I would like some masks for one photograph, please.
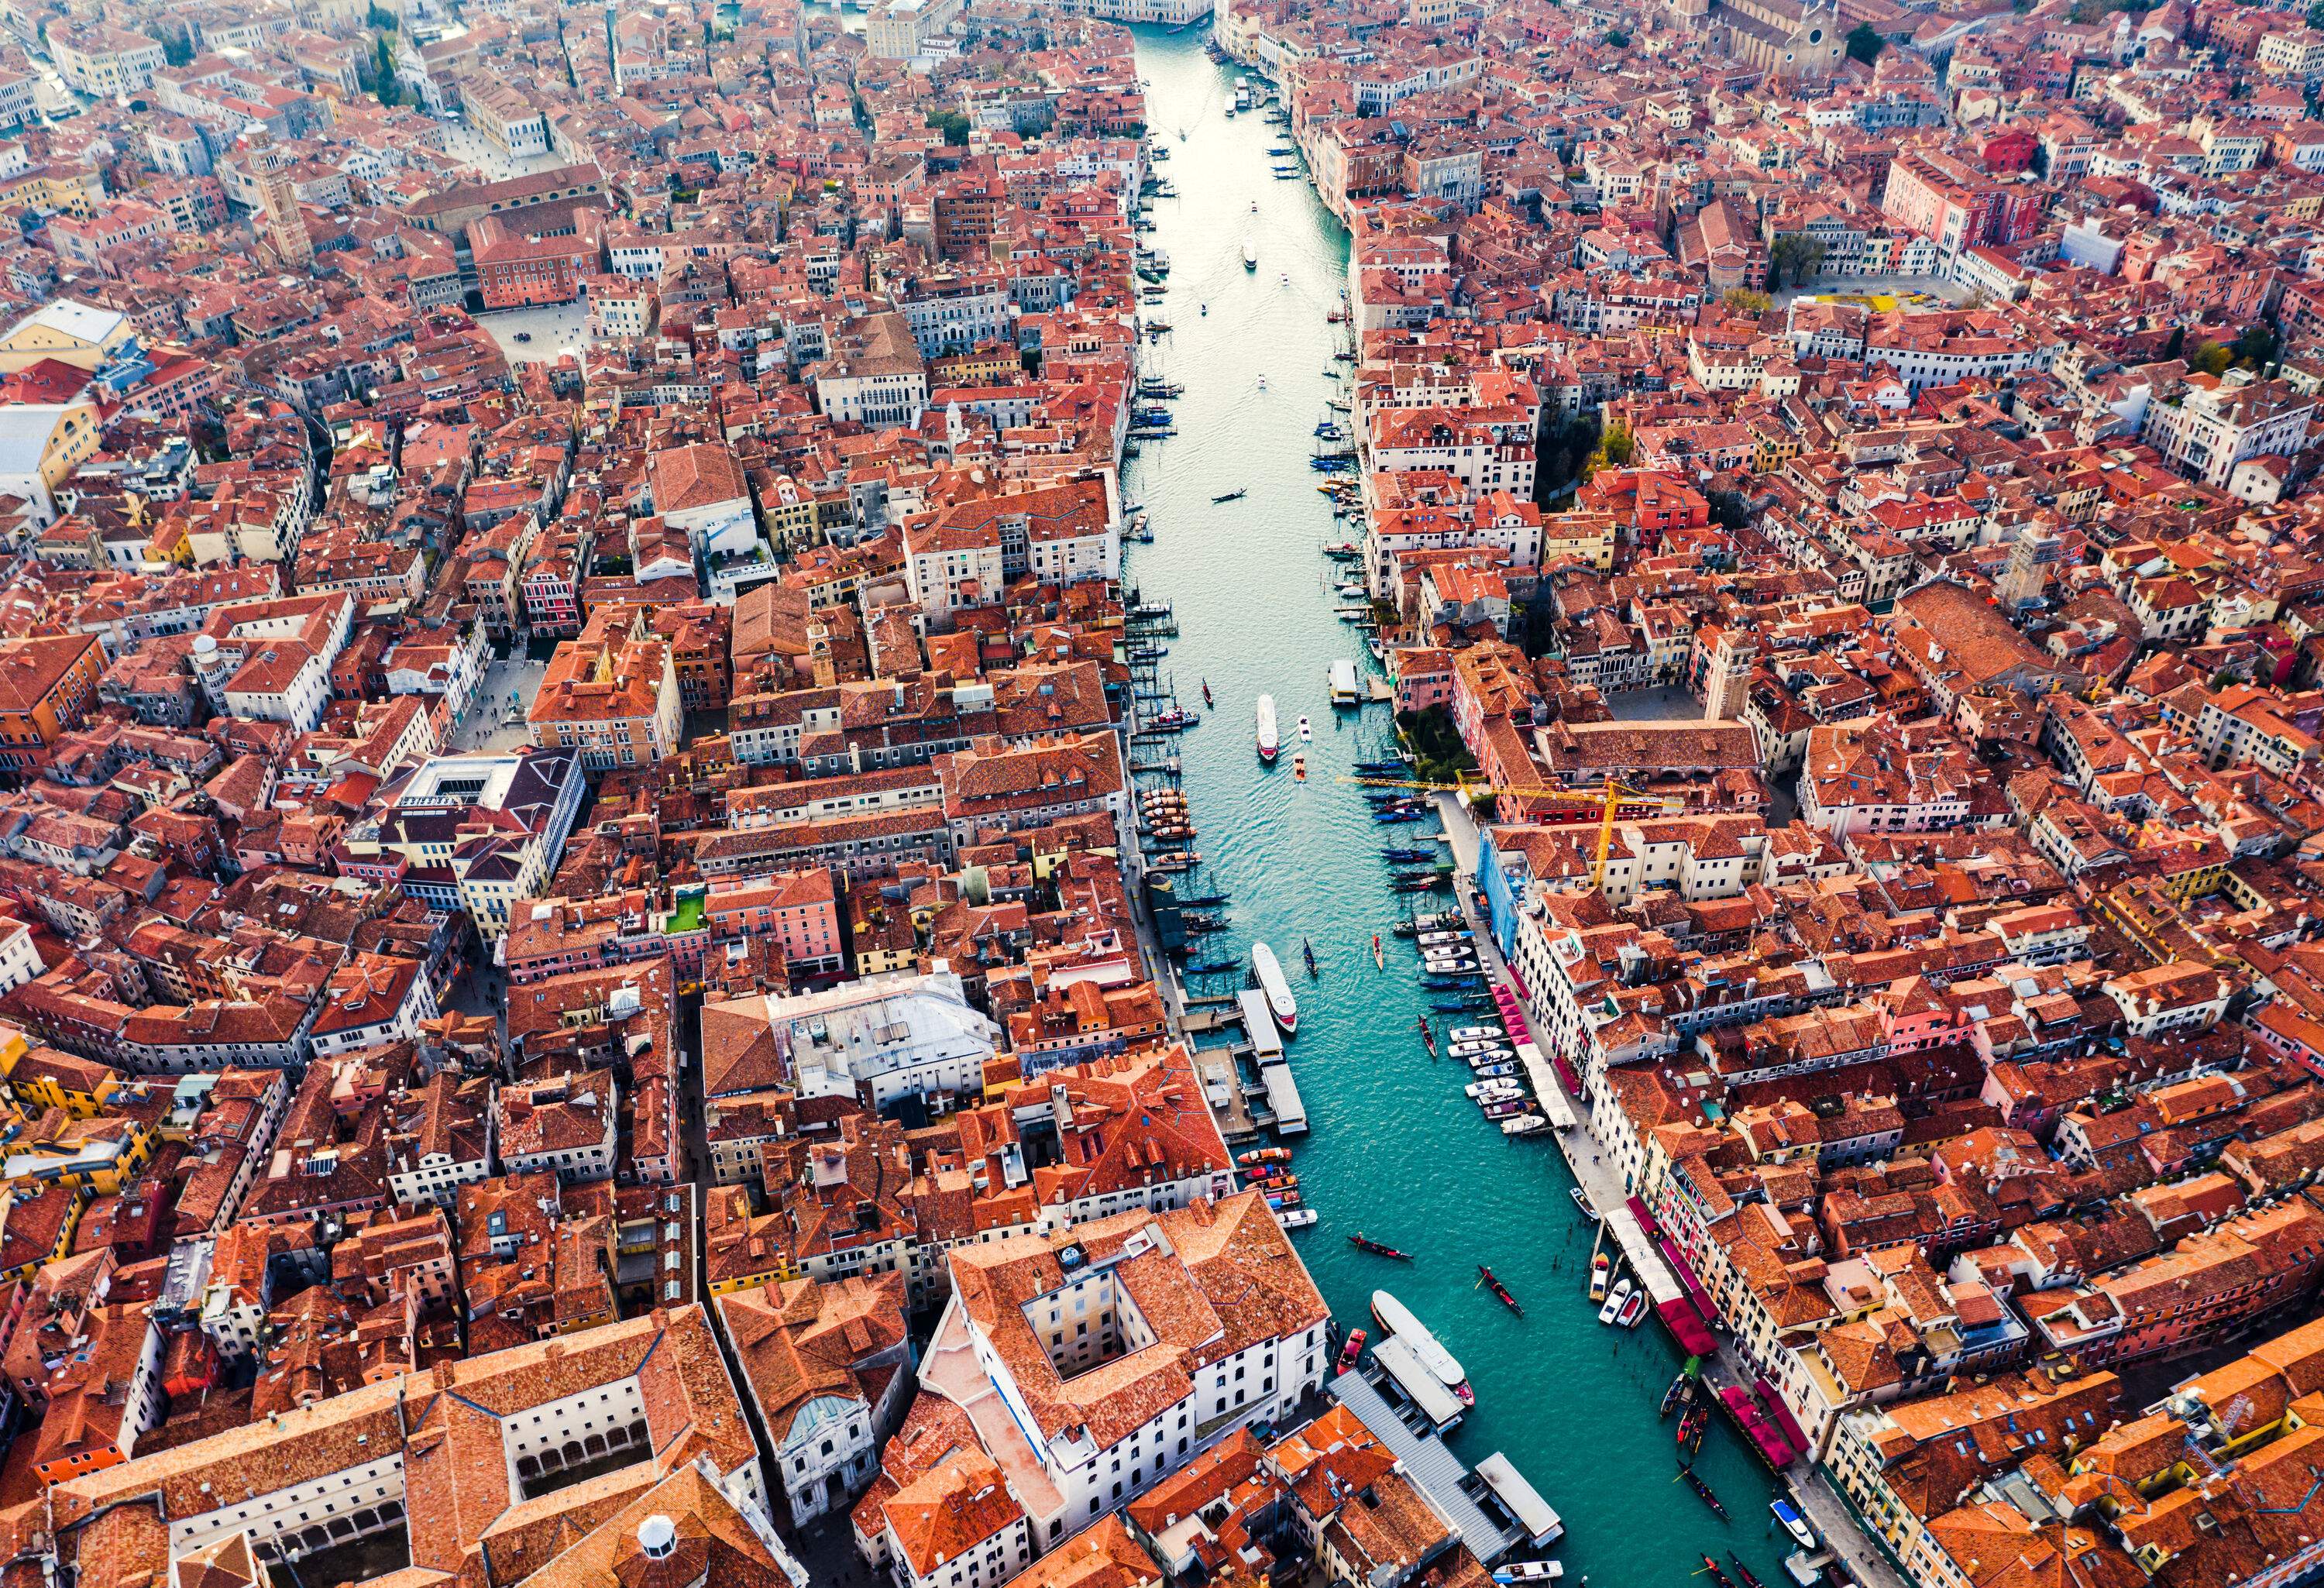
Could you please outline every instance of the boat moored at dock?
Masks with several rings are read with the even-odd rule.
[[[1403,1304],[1386,1290],[1374,1290],[1370,1299],[1370,1310],[1375,1322],[1390,1335],[1404,1342],[1416,1358],[1447,1391],[1458,1399],[1463,1406],[1473,1405],[1474,1398],[1461,1363]]]
[[[1264,995],[1270,1016],[1286,1038],[1296,1034],[1297,1027],[1297,1008],[1288,983],[1272,949],[1265,942],[1254,942],[1250,954],[1252,972],[1259,991]]]

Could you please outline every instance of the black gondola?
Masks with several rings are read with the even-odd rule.
[[[1359,1232],[1348,1237],[1350,1243],[1360,1251],[1395,1260],[1409,1261],[1413,1259],[1410,1254],[1373,1240]]]
[[[1214,494],[1213,498],[1214,504],[1229,503],[1241,499],[1247,494],[1247,488],[1238,488],[1229,492]]]
[[[1680,1475],[1720,1519],[1725,1521],[1729,1519],[1729,1514],[1707,1482],[1690,1468],[1682,1468]],[[1715,1562],[1711,1564],[1712,1570],[1718,1571]],[[1720,1574],[1721,1582],[1726,1581],[1722,1571]]]
[[[1699,1574],[1707,1574],[1711,1577],[1717,1588],[1735,1588],[1733,1583],[1713,1556],[1704,1553],[1700,1558],[1703,1561],[1703,1573]]]
[[[1691,1401],[1693,1381],[1692,1374],[1682,1371],[1674,1380],[1666,1390],[1659,1408],[1658,1417],[1666,1417],[1683,1404]]]
[[[1316,957],[1310,940],[1303,939],[1303,954],[1306,971],[1311,979],[1318,978],[1319,974]]]
[[[1744,1588],[1762,1588],[1761,1583],[1745,1564],[1737,1552],[1729,1550],[1729,1557],[1738,1579]]]
[[[1520,1317],[1524,1316],[1524,1309],[1504,1285],[1498,1279],[1489,1266],[1480,1263],[1478,1269],[1480,1285],[1489,1288],[1495,1297],[1512,1312]]]

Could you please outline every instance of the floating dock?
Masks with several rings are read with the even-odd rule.
[[[1248,1055],[1257,1066],[1266,1097],[1269,1121],[1278,1136],[1305,1135],[1309,1126],[1304,1104],[1286,1057],[1282,1041],[1263,992],[1251,988],[1237,995],[1246,1036]]]
[[[1505,1454],[1497,1452],[1477,1463],[1475,1473],[1527,1531],[1530,1543],[1535,1549],[1545,1547],[1563,1534],[1561,1517],[1521,1474]]]
[[[1437,1432],[1448,1431],[1461,1423],[1468,1408],[1421,1362],[1410,1345],[1392,1334],[1380,1339],[1372,1348],[1373,1360],[1428,1419]]]

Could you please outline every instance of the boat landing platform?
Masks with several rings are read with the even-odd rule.
[[[1401,1462],[1407,1476],[1419,1485],[1460,1533],[1463,1544],[1484,1564],[1493,1564],[1527,1537],[1527,1530],[1492,1493],[1484,1482],[1462,1465],[1434,1431],[1416,1431],[1400,1416],[1371,1379],[1380,1370],[1369,1365],[1340,1375],[1330,1382],[1329,1390]],[[1410,1415],[1425,1424],[1425,1415],[1415,1410]]]

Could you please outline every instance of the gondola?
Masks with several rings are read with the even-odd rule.
[[[1738,1580],[1744,1588],[1762,1588],[1761,1583],[1744,1563],[1737,1552],[1730,1550],[1729,1556]]]
[[[1520,1317],[1524,1316],[1524,1309],[1504,1285],[1497,1279],[1489,1266],[1480,1263],[1478,1267],[1480,1285],[1489,1288],[1495,1297],[1512,1312]]]
[[[1213,498],[1214,504],[1221,504],[1239,500],[1247,495],[1247,488],[1238,488],[1229,492],[1214,494]]]
[[[1699,1557],[1703,1561],[1703,1574],[1711,1577],[1716,1588],[1735,1588],[1734,1584],[1715,1559],[1707,1553]]]
[[[1430,1023],[1425,1015],[1417,1018],[1417,1023],[1423,1043],[1432,1060],[1439,1056],[1435,1039]]]
[[[1729,1514],[1707,1482],[1690,1468],[1682,1468],[1680,1475],[1720,1519],[1726,1522]],[[1724,1573],[1720,1572],[1720,1581],[1725,1582]],[[1718,1571],[1715,1563],[1711,1563],[1712,1570]]]
[[[1312,980],[1319,976],[1317,960],[1310,940],[1303,939],[1303,953],[1306,972]]]
[[[1437,854],[1433,849],[1418,847],[1388,846],[1381,850],[1383,859],[1391,863],[1414,863],[1434,861]]]
[[[1360,1251],[1395,1260],[1412,1261],[1411,1254],[1370,1239],[1360,1232],[1348,1237],[1350,1243]]]
[[[1691,1400],[1693,1378],[1691,1373],[1682,1371],[1674,1380],[1666,1390],[1658,1410],[1658,1417],[1666,1417],[1683,1403]]]

